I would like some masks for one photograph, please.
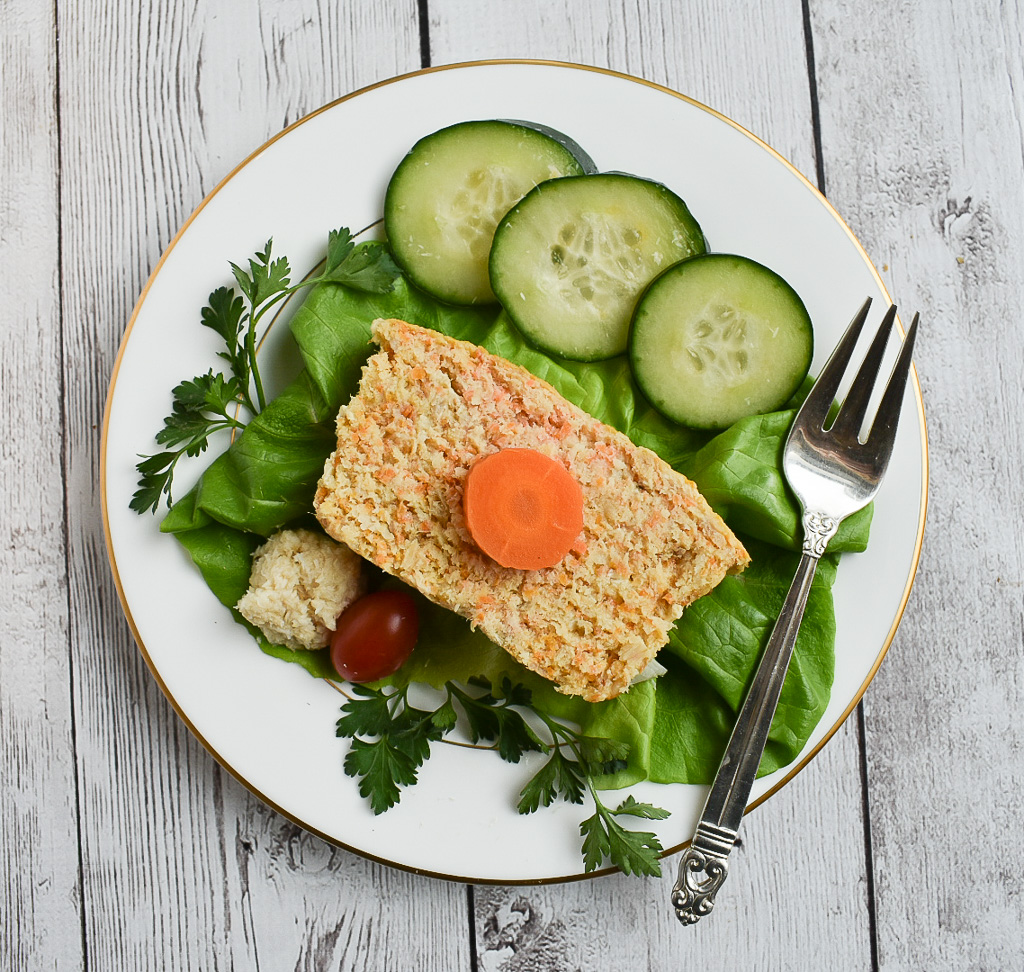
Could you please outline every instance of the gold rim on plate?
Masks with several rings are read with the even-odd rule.
[[[229,172],[195,209],[165,249],[149,277],[135,305],[117,353],[110,378],[102,425],[100,464],[100,493],[104,535],[109,563],[120,603],[134,638],[152,674],[168,701],[194,736],[228,773],[261,801],[292,822],[325,841],[372,861],[417,874],[464,883],[506,886],[536,886],[577,881],[618,872],[613,866],[583,874],[537,879],[488,879],[437,872],[382,858],[349,845],[314,828],[267,797],[240,775],[214,748],[195,727],[166,686],[150,656],[135,623],[122,586],[114,552],[108,516],[106,480],[108,430],[112,399],[125,349],[148,292],[174,247],[205,206],[247,165],[285,135],[329,109],[378,88],[423,75],[464,68],[498,65],[535,65],[579,70],[605,75],[640,84],[672,96],[711,115],[745,135],[777,159],[815,195],[854,244],[884,295],[889,296],[880,275],[855,235],[819,190],[797,169],[768,144],[725,115],[693,99],[663,85],[605,68],[562,61],[537,59],[497,59],[462,62],[430,67],[377,82],[338,98],[294,122],[260,146]],[[921,436],[922,487],[917,534],[909,573],[892,625],[869,672],[849,705],[816,745],[783,778],[745,808],[747,814],[789,783],[821,750],[857,707],[890,647],[905,610],[920,559],[927,509],[929,476],[927,434],[922,395],[916,369],[912,368],[911,375]],[[687,847],[689,840],[665,849],[660,857],[667,858]],[[903,334],[902,324],[897,320],[897,329]]]

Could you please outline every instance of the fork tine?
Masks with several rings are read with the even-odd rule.
[[[883,319],[834,422],[831,431],[839,438],[858,438],[864,420],[885,350],[896,316],[896,306],[891,304]]]
[[[867,316],[871,301],[869,296],[849,325],[847,330],[825,365],[800,409],[797,418],[800,422],[812,421],[823,427]]]
[[[881,476],[885,469],[892,451],[898,421],[910,368],[919,319],[919,314],[915,314],[913,320],[908,330],[899,355],[885,389],[866,442],[866,447],[873,451],[872,462],[877,476]]]

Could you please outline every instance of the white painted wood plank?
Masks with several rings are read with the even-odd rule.
[[[844,728],[801,777],[746,819],[743,844],[716,914],[693,930],[680,928],[667,902],[677,860],[668,860],[661,881],[616,877],[536,889],[478,889],[476,912],[479,968],[520,969],[662,967],[714,957],[715,969],[774,969],[869,968],[870,937],[858,744],[852,724]],[[463,0],[431,0],[429,23],[433,64],[485,57],[535,57],[576,61],[633,73],[674,88],[726,114],[769,142],[813,180],[815,164],[811,101],[800,3],[587,4],[559,3],[478,4]],[[523,926],[523,908],[531,916]]]
[[[229,876],[232,897],[261,968],[319,972],[324,969],[358,970],[365,972],[404,972],[409,969],[449,972],[470,967],[466,887],[415,875],[372,863],[314,837],[251,798],[234,823],[235,832],[225,834],[226,844],[237,864]]]
[[[898,304],[923,318],[917,361],[929,423],[931,482],[929,518],[919,576],[901,631],[865,702],[880,969],[938,968],[1007,969],[1024,965],[1024,854],[1018,836],[1020,794],[1024,778],[1024,672],[1021,631],[1022,554],[1020,489],[1024,440],[1021,423],[1024,335],[1019,322],[1024,295],[1024,226],[1022,14],[1020,4],[943,3],[892,5],[884,17],[865,16],[859,6],[833,0],[813,0],[811,10],[820,93],[823,152],[828,194],[866,243]]]
[[[0,953],[11,968],[78,969],[83,965],[77,836],[75,771],[67,631],[67,587],[61,459],[61,340],[58,273],[58,133],[56,111],[55,35],[52,8],[23,0],[5,4],[0,39],[0,301],[6,318],[0,332],[0,385],[3,391],[2,429],[3,487],[0,493],[0,521],[4,526],[0,573],[4,578],[4,595],[0,602],[0,796]]]
[[[882,267],[894,295],[936,322],[918,354],[932,426],[932,528],[909,618],[867,700],[875,848],[879,863],[879,939],[882,968],[1020,965],[1020,906],[1014,877],[1021,863],[999,845],[1006,868],[977,868],[1011,827],[1021,778],[1019,731],[1011,714],[1020,706],[1020,541],[994,525],[1019,519],[1019,503],[999,485],[1019,478],[1019,442],[1007,453],[989,424],[993,415],[1014,424],[1022,359],[1015,316],[1020,303],[1020,102],[1019,8],[937,7],[936,14],[900,9],[896,25],[840,3],[813,5],[828,192]],[[326,89],[338,78],[367,72],[349,86],[417,66],[414,10],[269,10],[255,58],[242,54],[225,6],[192,12],[180,25],[166,4],[140,27],[140,12],[116,10],[109,24],[91,24],[90,36],[63,7],[62,43],[79,47],[64,61],[66,308],[74,318],[67,344],[71,557],[74,571],[71,632],[87,753],[82,756],[95,967],[251,966],[258,953],[310,968],[323,953],[340,961],[387,954],[385,937],[398,929],[378,894],[379,910],[358,908],[368,881],[390,876],[346,855],[358,878],[336,908],[359,912],[343,932],[384,926],[379,951],[357,945],[347,952],[322,905],[324,889],[314,889],[307,855],[338,854],[318,843],[304,852],[297,876],[283,865],[284,830],[262,824],[266,810],[220,771],[180,727],[137,660],[112,598],[95,519],[95,433],[104,381],[131,300],[177,223],[236,161],[292,115],[343,91]],[[723,110],[764,137],[809,173],[814,162],[791,74],[802,66],[798,44],[780,45],[772,4],[760,18],[729,4],[716,24],[711,6],[667,13],[665,6],[566,9],[519,4],[507,25],[503,7],[459,8],[467,26],[451,33],[446,58],[440,0],[431,3],[435,63],[468,57],[530,55],[603,63],[661,80]],[[858,833],[857,800],[842,788],[853,780],[856,741],[845,731],[792,787],[753,814],[740,864],[751,868],[755,849],[820,817],[822,833],[840,836],[834,861],[853,860]],[[566,936],[534,954],[608,967],[622,955],[613,944],[596,956],[589,914],[608,918],[622,895],[527,888],[538,914],[562,923]],[[838,901],[839,912],[812,910],[803,914],[834,951],[798,952],[815,944],[783,929],[785,945],[748,955],[750,968],[792,967],[793,955],[811,955],[805,967],[864,967],[864,926],[847,956],[838,944],[863,886]],[[165,138],[177,114],[143,117],[154,106],[175,103],[164,74],[191,63],[197,88],[214,113],[198,121],[198,107],[177,140]],[[5,936],[20,922],[23,945],[27,917],[41,928],[47,913],[42,887],[7,884]],[[652,953],[645,938],[620,925],[618,937],[633,935],[632,966],[661,967],[680,942],[670,920],[651,934],[660,940]],[[10,455],[43,482],[52,468],[43,448],[13,436]],[[50,954],[69,948],[57,967],[75,967],[73,922],[56,920],[46,944]],[[41,696],[55,730],[25,745],[37,754],[61,737],[51,671]],[[287,77],[277,99],[247,113],[242,92],[270,91],[269,75],[279,67]],[[397,896],[437,922],[434,881]],[[52,589],[44,594],[55,610],[45,616],[43,642],[62,644],[65,621]],[[770,935],[758,921],[763,897],[753,885],[739,912],[755,927],[739,937]],[[5,85],[18,76],[11,40],[23,31],[4,11]],[[490,898],[478,897],[480,962],[496,962],[488,939]],[[735,42],[749,16],[759,25],[762,53]],[[16,376],[42,397],[55,393],[52,373]],[[42,312],[42,362],[56,354],[54,323]],[[818,771],[830,778],[816,785],[811,811],[796,789]],[[0,720],[24,711],[29,695],[0,699]],[[971,874],[977,909],[968,910],[954,873]],[[647,924],[659,922],[665,888],[648,892]],[[16,524],[30,518],[27,492],[8,497]],[[48,536],[34,557],[41,568],[60,566]],[[74,887],[44,889],[61,910],[74,903]],[[320,54],[320,82],[307,20],[328,37]],[[932,659],[968,656],[972,677]],[[221,37],[224,51],[196,56],[206,38]],[[25,617],[13,595],[5,631]],[[399,48],[409,62],[373,72]],[[754,58],[730,81],[728,58]],[[1002,350],[997,358],[976,336],[992,334]],[[1,686],[10,677],[8,646],[3,646]],[[321,890],[316,907],[306,912],[300,899]],[[299,106],[296,91],[310,86],[309,106]],[[54,293],[50,277],[31,294]],[[19,819],[5,803],[4,827]],[[13,149],[4,114],[4,153]],[[974,646],[1012,645],[1012,654]],[[5,350],[4,392],[12,387]]]
[[[72,4],[60,5],[64,312],[68,333],[65,360],[72,652],[75,674],[86,936],[90,969],[320,968],[324,967],[457,969],[468,967],[466,889],[385,869],[320,843],[266,809],[217,765],[194,741],[159,692],[130,639],[109,577],[99,523],[96,466],[106,379],[136,296],[162,249],[195,205],[237,162],[286,123],[351,89],[420,64],[414,3],[319,5],[313,1],[254,6],[205,1],[188,7],[167,2],[120,2],[83,18]]]
[[[430,0],[428,23],[433,65],[487,58],[542,58],[605,67],[663,84],[723,113],[767,142],[811,178],[815,164],[810,126],[811,110],[800,2],[796,0],[763,0],[754,4],[739,0],[664,3],[659,0],[635,0],[631,3],[525,0],[513,3],[502,0]]]
[[[564,969],[613,970],[703,967],[726,972],[871,968],[859,778],[851,769],[858,757],[855,725],[851,721],[792,783],[746,817],[730,866],[730,876],[719,894],[714,913],[689,929],[679,925],[668,902],[679,856],[665,859],[661,879],[608,876],[565,885],[476,889],[477,956],[480,972],[553,972]]]

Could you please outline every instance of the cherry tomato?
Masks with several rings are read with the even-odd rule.
[[[336,671],[347,680],[355,683],[376,681],[397,671],[410,655],[417,640],[419,621],[414,599],[408,592],[399,590],[382,590],[365,595],[347,608],[339,617],[331,642],[331,658]]]

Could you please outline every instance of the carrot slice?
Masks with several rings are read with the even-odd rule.
[[[466,479],[463,502],[467,526],[474,541],[483,552],[505,568],[531,569],[555,566],[567,555],[583,528],[583,494],[580,486],[562,464],[535,450],[526,448],[508,448],[478,459],[472,464]]]

